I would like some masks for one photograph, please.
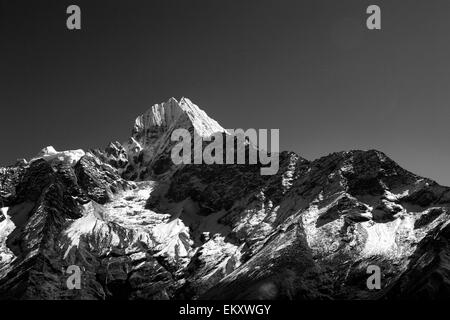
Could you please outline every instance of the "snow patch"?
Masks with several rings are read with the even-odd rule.
[[[5,266],[9,264],[15,257],[13,253],[7,246],[6,242],[9,235],[13,232],[16,227],[7,214],[8,210],[8,206],[0,208],[0,213],[6,218],[0,222],[0,270]]]
[[[417,242],[420,240],[414,232],[414,217],[407,216],[400,219],[396,219],[393,221],[385,223],[375,223],[371,221],[360,223],[367,233],[367,239],[363,250],[361,254],[366,257],[376,255],[391,256],[403,256],[402,250],[405,248],[404,241],[413,242]]]
[[[7,218],[7,214],[9,209],[9,207],[3,207],[1,208],[0,209],[0,214],[4,216],[6,218]]]
[[[37,160],[37,159],[41,158],[47,161],[58,161],[69,164],[69,165],[73,166],[86,154],[82,149],[62,151],[56,151],[53,146],[48,146],[43,148],[38,155],[30,160],[31,161]]]

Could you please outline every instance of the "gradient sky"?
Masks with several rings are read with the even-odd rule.
[[[12,164],[17,158],[34,156],[45,145],[53,145],[57,150],[106,146],[110,140],[127,140],[135,117],[154,104],[172,97],[189,97],[225,128],[280,128],[280,149],[293,151],[310,160],[335,151],[378,148],[410,171],[429,177],[445,185],[450,185],[449,121],[450,117],[450,1],[310,0],[226,0],[156,0],[146,1],[42,0],[36,1],[0,0],[0,165]],[[370,31],[365,28],[366,7],[375,3],[382,8],[382,31]],[[80,5],[82,12],[82,31],[66,30],[66,7],[71,4]]]

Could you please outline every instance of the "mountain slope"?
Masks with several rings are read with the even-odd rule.
[[[450,285],[449,262],[448,256],[450,189],[404,170],[384,154],[376,150],[337,152],[310,162],[291,152],[280,152],[280,168],[277,174],[265,177],[260,174],[260,165],[173,165],[170,160],[171,134],[176,128],[184,128],[203,137],[219,132],[227,134],[225,130],[188,99],[172,100],[155,105],[136,119],[129,140],[124,143],[114,142],[104,149],[58,152],[49,146],[34,158],[0,170],[0,297],[5,299],[321,299],[448,298]],[[81,290],[69,290],[66,285],[67,267],[78,265],[82,269]],[[368,265],[378,265],[382,273],[381,290],[369,290],[366,285]]]

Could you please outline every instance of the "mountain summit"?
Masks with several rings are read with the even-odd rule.
[[[132,133],[132,137],[144,146],[152,146],[154,142],[152,138],[159,133],[172,130],[176,128],[185,128],[187,129],[194,128],[197,134],[203,137],[211,136],[213,133],[225,131],[216,121],[212,119],[202,110],[188,99],[183,97],[179,102],[174,98],[169,99],[167,102],[153,105],[150,109],[136,119]]]
[[[196,105],[186,98],[182,98],[179,102],[174,98],[171,98],[166,102],[154,105],[143,114],[137,117],[132,130],[130,139],[124,143],[120,144],[119,142],[112,143],[106,150],[106,154],[100,155],[104,152],[98,150],[97,153],[104,161],[116,166],[120,163],[119,168],[121,173],[125,172],[125,177],[134,180],[138,179],[142,180],[148,178],[152,175],[161,173],[161,167],[168,165],[170,155],[170,151],[174,144],[171,140],[172,132],[176,129],[182,128],[194,133],[203,138],[211,136],[217,132],[226,132],[221,126]]]
[[[405,170],[378,150],[338,152],[310,162],[292,152],[280,152],[280,169],[276,175],[262,176],[258,165],[173,165],[168,158],[172,147],[170,136],[174,129],[183,128],[205,137],[225,130],[188,99],[171,100],[155,105],[135,120],[129,140],[123,143],[113,142],[104,149],[60,151],[48,146],[33,159],[0,169],[0,298],[5,299],[365,299],[446,298],[450,297],[449,223],[450,189]],[[68,290],[66,269],[74,266],[82,270],[80,290]],[[380,270],[380,288],[368,287],[368,270]]]

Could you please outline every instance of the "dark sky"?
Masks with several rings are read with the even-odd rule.
[[[176,0],[126,1],[70,0],[38,1],[0,0],[0,164],[7,165],[22,157],[30,157],[47,145],[53,145],[57,150],[106,146],[110,140],[127,140],[134,118],[153,104],[175,97],[189,97],[226,128],[280,128],[281,149],[295,151],[310,160],[334,151],[376,148],[386,153],[406,169],[450,186],[449,120],[450,116],[450,0],[413,1],[286,0]],[[366,7],[375,3],[382,8],[382,31],[370,31],[365,28]],[[80,5],[82,12],[82,31],[66,30],[66,7],[71,4]]]

